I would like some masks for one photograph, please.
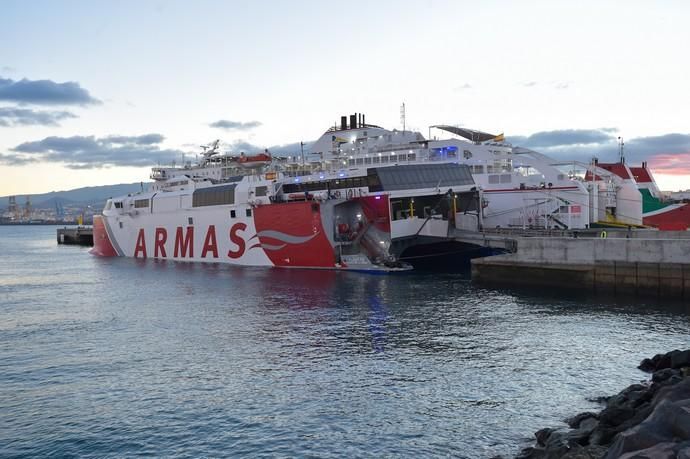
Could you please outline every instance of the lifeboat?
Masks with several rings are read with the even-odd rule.
[[[237,162],[241,167],[248,168],[256,168],[268,165],[271,163],[272,159],[271,155],[268,153],[261,153],[254,155],[245,155],[243,152],[238,159],[237,157]]]

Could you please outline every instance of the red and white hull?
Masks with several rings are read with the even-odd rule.
[[[170,213],[150,213],[127,215],[117,214],[94,217],[94,245],[93,254],[103,256],[118,256],[232,264],[236,265],[339,269],[353,268],[339,258],[336,244],[328,237],[334,226],[323,216],[322,207],[330,207],[326,213],[333,214],[334,202],[301,201],[278,203],[235,209],[236,217],[232,218],[228,207],[205,207]],[[374,224],[378,238],[387,237],[390,242],[390,225],[387,196],[356,198],[368,219],[372,222],[385,220],[385,224]],[[372,264],[370,269],[378,269]]]

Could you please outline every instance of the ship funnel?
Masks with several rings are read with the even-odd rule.
[[[347,116],[341,116],[341,130],[346,130],[347,128]]]
[[[356,114],[352,114],[351,116],[350,114],[350,129],[354,129],[356,128],[357,120],[357,116]]]

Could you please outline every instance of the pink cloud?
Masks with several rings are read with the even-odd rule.
[[[684,153],[662,153],[652,156],[649,160],[649,168],[653,170],[654,173],[673,175],[690,175],[690,152]]]

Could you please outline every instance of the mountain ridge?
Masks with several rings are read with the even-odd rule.
[[[16,195],[17,205],[24,207],[28,195],[31,199],[31,204],[34,209],[54,209],[57,201],[64,205],[85,206],[93,206],[104,205],[105,201],[111,197],[141,191],[143,186],[144,190],[151,182],[138,182],[134,183],[126,183],[109,185],[82,187],[68,190],[58,191],[52,191],[47,193],[27,194]],[[9,196],[2,196],[0,199],[0,209],[8,208]]]

